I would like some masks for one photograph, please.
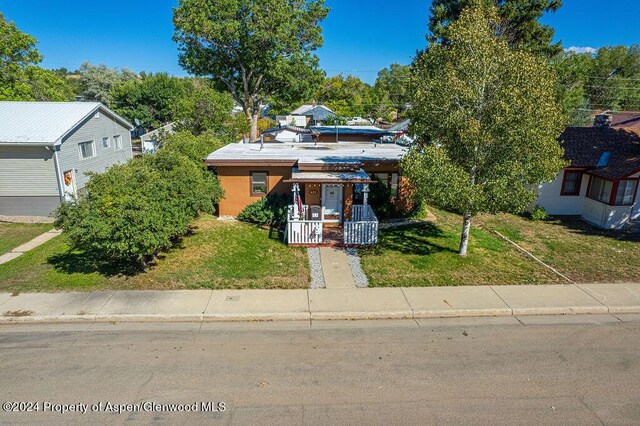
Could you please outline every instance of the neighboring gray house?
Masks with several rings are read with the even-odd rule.
[[[125,162],[132,158],[130,131],[133,125],[98,102],[14,102],[2,101],[0,105],[0,215],[19,215],[42,216],[50,215],[63,200],[72,200],[83,191],[88,179],[86,172],[102,172],[111,165]]]

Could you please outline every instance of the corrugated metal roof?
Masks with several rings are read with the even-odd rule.
[[[98,111],[106,112],[125,125],[132,128],[128,122],[98,102],[30,102],[0,101],[0,144],[52,144],[76,126],[84,119]]]

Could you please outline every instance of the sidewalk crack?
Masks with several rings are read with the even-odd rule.
[[[210,290],[210,295],[206,305],[205,306],[203,311],[201,314],[201,320],[200,318],[201,325],[198,331],[198,333],[199,333],[201,329],[204,322],[204,315],[208,308],[208,306],[209,306],[214,293],[214,290]]]
[[[583,289],[577,284],[579,283],[573,283],[574,286],[584,293],[590,298],[594,300],[601,305],[606,308],[607,308],[607,313],[610,313],[610,308],[606,305],[598,300]]]
[[[415,320],[415,312],[406,295],[404,291],[404,288],[401,287],[400,289],[406,302],[409,307],[411,311],[411,318]]]
[[[515,316],[513,310],[513,308],[498,294],[494,288],[494,286],[490,285],[489,287],[503,303],[507,306],[510,311],[511,316]],[[518,321],[520,321],[519,318]],[[517,317],[516,318],[517,320]]]

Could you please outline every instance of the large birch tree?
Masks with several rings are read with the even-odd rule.
[[[499,19],[495,6],[487,6],[479,1],[462,12],[459,19],[450,25],[447,43],[433,43],[416,61],[412,77],[414,100],[410,115],[414,132],[420,141],[403,163],[404,172],[413,182],[417,197],[462,214],[463,224],[459,254],[466,256],[472,219],[477,213],[522,212],[536,199],[536,187],[543,182],[553,180],[564,164],[558,138],[566,121],[555,98],[555,75],[542,58],[521,50],[511,50],[505,40],[498,34]]]

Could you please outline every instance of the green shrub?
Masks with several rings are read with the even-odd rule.
[[[162,150],[172,151],[183,154],[193,161],[206,168],[203,162],[204,158],[211,153],[224,145],[219,139],[210,134],[206,133],[196,136],[187,131],[181,131],[163,138],[162,145]]]
[[[549,216],[545,209],[541,206],[536,205],[534,208],[531,212],[530,215],[531,220],[536,221],[544,221],[549,219]]]
[[[278,226],[286,223],[287,217],[287,207],[291,202],[291,196],[287,195],[269,195],[249,205],[242,210],[238,216],[238,220],[259,225],[269,225]]]
[[[213,213],[215,204],[223,194],[216,177],[204,167],[202,161],[195,161],[176,150],[163,148],[155,154],[132,160],[125,164],[112,166],[103,173],[91,175],[86,188],[86,194],[73,203],[65,203],[56,211],[56,226],[63,229],[73,247],[120,262],[137,262],[144,265],[160,252],[169,248],[181,237],[189,232],[191,222],[201,212]]]

